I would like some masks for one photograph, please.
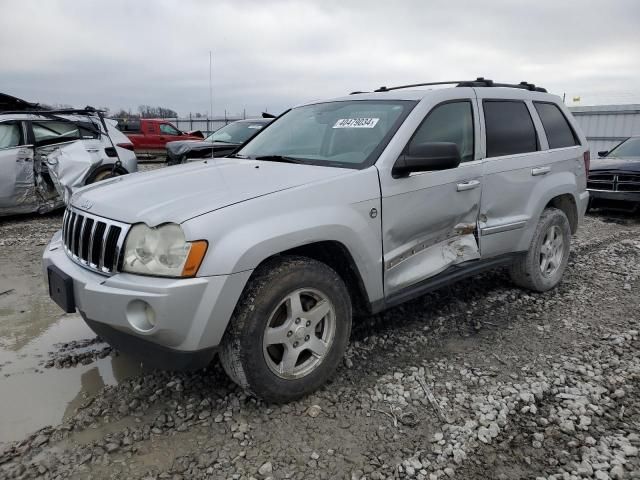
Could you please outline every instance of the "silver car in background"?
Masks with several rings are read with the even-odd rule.
[[[164,369],[205,367],[217,352],[228,375],[246,390],[269,401],[284,402],[305,395],[324,384],[338,366],[347,347],[353,318],[376,313],[488,268],[507,266],[515,284],[539,293],[558,285],[567,266],[571,236],[576,231],[587,207],[586,174],[589,157],[586,140],[560,98],[530,84],[505,85],[481,78],[430,91],[397,86],[294,107],[266,126],[231,157],[204,161],[110,180],[78,190],[72,198],[60,230],[45,249],[43,261],[51,297],[67,312],[79,311],[91,329],[116,347]]]
[[[55,110],[46,108],[0,93],[0,216],[35,212],[44,213],[64,205],[65,196],[69,197],[74,188],[100,181],[113,176],[123,175],[137,171],[137,160],[130,141],[118,131],[113,121],[104,118],[100,112],[91,108]]]

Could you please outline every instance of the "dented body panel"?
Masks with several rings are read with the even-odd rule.
[[[480,129],[474,91],[470,88],[459,88],[452,91],[448,89],[435,92],[415,108],[377,164],[380,174],[383,216],[383,243],[385,295],[390,295],[443,271],[448,267],[480,257],[480,249],[474,237],[476,231],[481,198],[483,162],[475,160],[460,164],[459,168],[413,174],[405,178],[393,178],[391,171],[396,160],[422,121],[434,107],[452,100],[469,100],[473,106],[474,130],[478,137]],[[474,138],[474,156],[479,152],[479,138]],[[462,189],[458,186],[470,182],[474,188]]]

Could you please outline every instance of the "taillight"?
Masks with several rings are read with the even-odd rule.
[[[590,168],[590,151],[588,150],[584,152],[583,157],[583,158],[585,169],[586,174],[588,175]]]
[[[118,143],[117,146],[131,151],[134,151],[134,147],[132,143]]]

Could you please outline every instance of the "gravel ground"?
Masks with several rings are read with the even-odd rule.
[[[469,279],[379,315],[357,320],[346,359],[333,380],[314,395],[287,405],[268,405],[247,396],[228,381],[217,363],[195,373],[142,372],[91,394],[63,420],[16,441],[0,444],[0,478],[95,478],[368,479],[405,478],[428,479],[617,479],[640,478],[640,338],[640,219],[632,216],[588,216],[573,243],[570,263],[563,284],[549,293],[531,294],[513,287],[502,270]],[[18,266],[37,272],[41,246],[59,224],[59,216],[0,222],[0,269],[10,268],[8,259],[19,254]],[[41,359],[43,378],[57,371],[72,371],[117,354],[93,336],[52,346],[50,356]]]

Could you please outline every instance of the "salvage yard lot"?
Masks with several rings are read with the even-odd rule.
[[[228,381],[217,362],[205,370],[189,374],[147,371],[97,340],[77,315],[63,315],[47,296],[39,265],[42,249],[61,221],[61,213],[1,220],[0,229],[0,478],[29,478],[41,475],[50,478],[146,478],[473,478],[562,478],[563,472],[589,478],[640,478],[640,401],[639,308],[640,272],[640,218],[633,216],[598,212],[588,217],[572,243],[571,259],[562,285],[544,294],[531,294],[513,287],[503,271],[483,274],[376,316],[356,320],[347,358],[332,381],[312,396],[285,406],[267,405],[246,396]]]

